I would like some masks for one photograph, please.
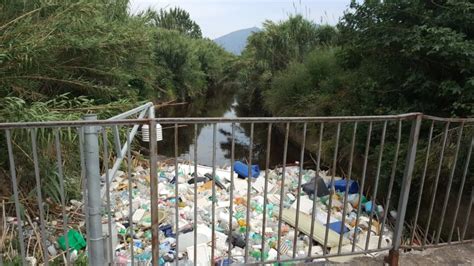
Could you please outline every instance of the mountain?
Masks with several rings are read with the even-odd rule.
[[[214,39],[215,42],[221,46],[227,51],[237,55],[240,55],[242,51],[243,51],[245,47],[247,42],[247,38],[254,32],[256,32],[260,31],[260,29],[256,27],[252,27],[252,28],[243,29],[229,33],[225,35],[218,38]]]

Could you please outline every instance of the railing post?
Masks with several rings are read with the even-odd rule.
[[[391,266],[398,265],[399,255],[399,250],[401,243],[401,239],[403,231],[403,226],[405,221],[405,217],[407,205],[415,162],[420,129],[422,118],[422,114],[418,114],[412,124],[411,131],[409,140],[406,160],[404,172],[400,194],[397,211],[397,215],[394,233],[393,238],[393,244],[392,248],[389,252],[389,256],[386,258],[386,262],[390,264]]]
[[[150,137],[149,141],[150,153],[150,178],[151,200],[152,232],[152,265],[159,265],[159,232],[158,205],[158,191],[157,168],[157,147],[156,130],[155,111],[153,104],[149,109],[149,130]]]
[[[84,144],[85,164],[87,181],[88,199],[88,204],[87,209],[89,220],[88,219],[89,227],[89,231],[87,235],[90,245],[88,248],[88,255],[90,258],[91,265],[104,265],[104,251],[101,218],[101,208],[102,204],[101,197],[101,187],[99,161],[99,146],[98,142],[99,128],[98,126],[84,126]],[[92,121],[97,120],[97,115],[93,114],[83,116],[83,120]]]

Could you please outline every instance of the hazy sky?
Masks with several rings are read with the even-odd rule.
[[[131,0],[131,4],[130,8],[133,13],[150,8],[156,9],[173,7],[178,6],[188,11],[193,19],[200,25],[204,36],[211,38],[215,38],[236,30],[252,27],[261,27],[261,24],[267,19],[275,21],[281,20],[287,18],[289,14],[293,14],[297,12],[318,23],[324,23],[335,25],[349,4],[351,0]]]

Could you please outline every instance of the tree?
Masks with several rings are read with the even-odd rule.
[[[243,88],[243,97],[249,97],[242,102],[250,103],[248,107],[266,101],[262,96],[264,92],[271,89],[272,85],[272,79],[277,73],[286,69],[290,63],[295,63],[302,62],[309,52],[313,51],[317,47],[331,45],[337,38],[337,31],[332,26],[320,26],[304,18],[300,15],[290,16],[287,20],[276,23],[271,21],[265,21],[262,31],[253,33],[249,38],[247,45],[241,56],[239,78]]]
[[[192,38],[202,38],[201,30],[198,24],[191,19],[189,13],[186,11],[177,7],[167,10],[161,9],[158,13],[154,11],[151,11],[152,16],[152,22],[155,26],[166,29],[171,30],[175,30],[188,36]]]
[[[225,73],[227,64],[232,57],[229,53],[213,42],[207,39],[195,39],[173,30],[158,29],[155,35],[155,44],[154,55],[155,64],[159,67],[156,76],[156,85],[163,90],[167,91],[170,96],[184,100],[204,95],[214,89],[218,89],[218,86],[229,79]]]
[[[474,44],[473,40],[474,18],[474,4],[470,1],[367,1],[361,5],[355,2],[351,5],[351,11],[345,14],[338,26],[341,34],[340,43],[344,49],[343,55],[345,67],[358,72],[370,79],[376,87],[377,101],[373,103],[372,110],[378,113],[395,113],[417,111],[443,116],[472,116],[474,112]]]

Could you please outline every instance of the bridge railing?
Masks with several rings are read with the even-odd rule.
[[[110,184],[119,167],[127,171],[129,206],[129,237],[133,239],[132,170],[131,144],[141,124],[149,126],[149,154],[146,158],[149,165],[150,189],[152,264],[156,265],[162,257],[159,212],[163,210],[163,198],[157,193],[163,184],[158,178],[158,146],[163,144],[157,143],[156,124],[167,125],[175,131],[168,137],[174,149],[175,179],[173,230],[176,234],[175,251],[180,249],[180,212],[179,151],[180,130],[188,129],[185,134],[192,134],[192,165],[194,173],[198,173],[198,150],[210,147],[198,147],[198,131],[204,124],[212,129],[211,163],[210,168],[212,199],[210,210],[210,262],[219,257],[250,264],[264,264],[293,261],[301,261],[389,251],[389,263],[397,264],[399,250],[420,249],[473,241],[471,212],[473,201],[472,158],[474,118],[448,119],[429,116],[418,113],[378,116],[249,118],[154,118],[153,104],[148,104],[108,120],[96,120],[91,116],[82,121],[72,121],[21,123],[1,123],[0,128],[6,138],[13,203],[15,210],[19,254],[24,261],[30,254],[23,227],[26,223],[22,209],[26,196],[35,199],[38,207],[40,235],[34,237],[43,249],[38,260],[48,262],[52,257],[47,249],[50,223],[46,218],[45,208],[50,204],[43,199],[41,187],[44,183],[37,154],[36,132],[40,128],[53,130],[54,138],[50,145],[54,147],[59,175],[63,224],[62,233],[65,237],[66,250],[69,250],[70,215],[66,209],[65,180],[62,167],[65,154],[61,147],[60,130],[74,128],[79,139],[77,151],[80,155],[81,175],[83,181],[84,210],[89,264],[116,263],[113,226],[116,219]],[[218,142],[217,133],[222,125],[230,126],[230,164],[232,168],[237,160],[246,159],[250,173],[256,154],[264,154],[264,190],[258,194],[252,187],[254,180],[247,178],[246,203],[244,219],[246,227],[237,228],[233,225],[235,189],[238,179],[234,171],[229,170],[229,187],[225,189],[229,203],[228,236],[239,231],[246,244],[241,258],[237,260],[230,240],[225,254],[217,250],[217,227],[221,217],[216,217],[216,184],[217,176],[216,153]],[[324,205],[320,205],[324,197],[314,197],[309,214],[301,214],[304,176],[304,168],[328,169],[326,180],[330,191],[336,190],[335,183],[343,177],[347,185],[352,180],[358,182],[358,191],[350,191],[348,186],[324,199]],[[17,174],[25,162],[16,162],[12,133],[24,130],[30,130],[32,162],[34,166],[36,196],[21,194]],[[286,170],[290,162],[287,157],[289,143],[296,143],[300,150],[299,167],[294,182],[297,188],[293,191],[288,184],[292,181]],[[251,236],[256,228],[250,204],[257,197],[263,197],[262,223],[258,232],[261,237],[259,246],[251,245]],[[198,224],[204,222],[198,214],[198,184],[194,182],[192,211],[193,243],[197,243]],[[274,183],[278,189],[269,190],[270,157],[280,156],[280,173]],[[236,135],[238,130],[245,130],[249,137],[244,158],[236,157]],[[304,255],[297,253],[297,239],[301,233],[312,239]],[[289,224],[294,231],[289,249],[284,244],[289,236],[283,232],[283,224]],[[256,147],[254,143],[255,134],[266,135],[266,147]],[[288,208],[285,197],[290,192],[295,194],[294,207]],[[317,156],[312,166],[304,165],[309,151]],[[126,128],[128,133],[124,145],[119,136],[119,127]],[[117,155],[112,170],[108,170],[109,156],[112,151]],[[193,255],[187,259],[198,262],[198,245],[193,245]],[[114,148],[109,149],[107,132],[113,132]],[[273,216],[269,216],[268,203],[272,203],[277,207]],[[276,256],[269,259],[265,253],[270,248],[277,251]],[[281,131],[283,138],[272,139],[272,131]],[[261,249],[260,257],[251,256],[252,249]],[[282,154],[276,155],[273,151],[278,146],[283,147]],[[132,265],[134,261],[133,240],[130,244]],[[315,245],[321,246],[322,253],[314,253]],[[272,222],[278,225],[272,235],[270,228]],[[105,177],[105,186],[101,185],[101,171]],[[340,228],[333,229],[333,221],[338,221]],[[68,263],[72,252],[64,252]],[[355,204],[350,199],[354,193],[357,197]],[[314,182],[314,192],[318,191],[318,182]],[[271,244],[267,240],[273,236],[276,242]],[[373,205],[364,205],[364,197]],[[340,234],[347,226],[350,232]],[[107,229],[102,230],[102,222],[106,223]],[[124,119],[138,114],[138,118]],[[1,253],[6,254],[4,245]]]

